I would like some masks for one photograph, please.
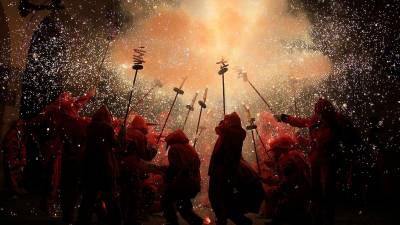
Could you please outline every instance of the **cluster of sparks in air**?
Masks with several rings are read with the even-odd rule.
[[[201,121],[201,126],[206,128],[196,145],[202,160],[203,190],[207,190],[207,168],[215,137],[214,128],[222,117],[222,95],[221,78],[218,74],[219,66],[215,64],[223,57],[229,61],[230,67],[226,74],[227,112],[239,111],[244,126],[248,124],[243,104],[248,105],[252,115],[256,119],[263,143],[267,144],[272,137],[282,134],[296,135],[293,129],[274,120],[271,113],[310,114],[316,98],[323,94],[325,87],[322,83],[331,76],[335,76],[350,68],[354,70],[366,71],[370,70],[370,60],[367,56],[360,58],[354,55],[339,64],[335,64],[315,47],[310,34],[312,27],[304,12],[293,14],[288,12],[288,1],[264,0],[233,0],[229,1],[215,0],[184,0],[179,2],[151,1],[128,1],[121,1],[121,6],[135,19],[123,28],[110,45],[110,50],[106,52],[107,41],[96,28],[102,27],[96,22],[76,19],[82,16],[70,12],[67,24],[62,33],[66,45],[70,45],[63,57],[67,58],[66,81],[65,87],[77,94],[82,94],[94,84],[97,76],[101,77],[98,83],[98,95],[83,112],[89,115],[101,104],[107,104],[115,116],[123,117],[132,80],[132,50],[138,46],[146,46],[144,69],[139,72],[136,85],[133,91],[133,111],[144,116],[150,121],[162,126],[174,95],[173,87],[177,87],[183,78],[187,76],[187,81],[182,88],[185,92],[175,105],[165,133],[182,127],[187,111],[186,105],[190,104],[195,93],[199,93],[199,100],[207,87],[209,91],[207,105]],[[44,16],[34,14],[29,22],[17,20],[13,26],[20,27],[11,31],[11,35],[17,40],[23,40],[22,50],[26,51],[29,44],[29,36],[25,28],[33,29],[36,21]],[[194,142],[198,114],[201,107],[195,102],[194,111],[190,112],[185,131]],[[274,112],[264,103],[249,84],[239,76],[239,71],[246,71],[249,79],[267,100]],[[244,149],[245,158],[254,162],[255,158],[250,139],[247,137]],[[13,43],[13,58],[23,59],[18,44]],[[270,158],[263,150],[262,143],[257,140],[257,149],[264,160]],[[327,24],[325,29],[331,29],[333,34],[341,32],[341,28],[332,24]],[[165,152],[161,151],[154,162],[162,163],[166,160]],[[24,60],[13,60],[13,66],[23,67]],[[99,69],[101,58],[105,53],[106,57],[104,65]],[[198,199],[201,205],[207,201],[202,194]],[[336,103],[341,108],[347,110],[345,102]],[[333,35],[331,43],[340,45]],[[16,8],[16,0],[7,6]],[[384,98],[383,94],[378,93],[378,98]],[[83,7],[78,4],[72,7]]]

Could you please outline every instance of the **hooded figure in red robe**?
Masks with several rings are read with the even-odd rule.
[[[76,204],[81,193],[81,185],[82,177],[83,159],[85,150],[87,121],[79,117],[73,117],[65,115],[62,121],[60,134],[63,147],[62,155],[60,189],[61,208],[63,213],[63,222],[72,223]]]
[[[194,148],[189,144],[189,140],[182,130],[176,130],[167,136],[165,140],[169,147],[168,156],[169,165],[166,171],[165,180],[166,185],[162,199],[162,205],[167,224],[176,225],[178,224],[178,219],[176,213],[176,208],[183,219],[187,221],[190,225],[202,225],[204,220],[193,211],[193,206],[191,201],[200,191],[201,176],[200,175],[200,159]]]
[[[211,158],[208,173],[210,177],[209,188],[209,197],[211,205],[216,215],[217,221],[217,225],[227,225],[227,219],[232,220],[235,224],[246,225],[253,222],[243,214],[250,212],[258,213],[264,195],[261,182],[255,171],[242,159],[242,150],[243,142],[246,136],[246,132],[241,126],[240,116],[235,112],[226,116],[215,129],[218,136]]]
[[[111,114],[106,106],[103,106],[93,115],[91,123],[87,126],[86,133],[87,140],[83,168],[83,189],[82,202],[79,210],[78,223],[84,225],[90,224],[93,211],[94,211],[95,203],[99,193],[101,194],[101,199],[104,200],[107,213],[107,224],[121,224],[121,219],[120,210],[117,197],[118,197],[116,184],[116,180],[118,173],[118,166],[114,155],[113,148],[117,145],[114,132],[112,125],[112,118]]]
[[[74,209],[80,195],[80,186],[82,166],[86,139],[86,126],[88,125],[88,121],[79,116],[79,112],[96,93],[96,89],[94,86],[85,94],[79,97],[75,97],[69,92],[63,92],[53,103],[46,107],[47,112],[53,111],[57,114],[56,118],[57,126],[57,132],[60,138],[62,145],[61,169],[60,186],[61,207],[63,214],[63,221],[69,223],[73,222]]]
[[[309,118],[300,118],[283,114],[276,116],[277,120],[283,122],[288,123],[292,126],[297,127],[306,127],[309,129],[311,145],[311,151],[309,155],[311,166],[311,184],[313,196],[312,196],[315,224],[323,224],[323,220],[328,224],[334,224],[334,216],[335,194],[337,178],[337,172],[340,167],[345,167],[344,163],[347,158],[352,158],[351,152],[355,150],[357,144],[359,144],[359,137],[352,125],[350,121],[345,118],[342,114],[338,113],[333,105],[329,100],[320,98],[315,105],[314,114]]]
[[[127,129],[125,138],[126,148],[122,150],[120,162],[120,167],[121,177],[120,181],[121,185],[121,196],[123,216],[125,224],[130,225],[139,224],[139,218],[141,213],[142,213],[140,204],[142,184],[142,178],[144,177],[145,173],[142,168],[142,160],[146,161],[150,161],[157,155],[157,149],[154,144],[149,143],[147,136],[148,132],[148,127],[145,119],[141,116],[135,116],[135,117]]]
[[[272,218],[272,224],[290,224],[309,225],[311,221],[309,216],[308,207],[310,199],[310,169],[303,153],[296,148],[296,142],[290,136],[281,136],[272,140],[270,144],[270,149],[274,154],[274,158],[277,165],[277,169],[279,180],[279,184],[273,188],[271,188],[272,192],[267,194],[267,203],[274,204],[275,208]]]
[[[79,117],[79,112],[85,105],[96,93],[95,86],[85,94],[79,97],[75,97],[69,92],[64,92],[59,95],[57,99],[46,107],[43,114],[37,117],[41,123],[45,125],[50,134],[45,136],[42,150],[46,154],[47,170],[50,185],[46,194],[50,194],[47,198],[50,200],[55,198],[60,188],[61,206],[63,213],[63,220],[68,223],[72,223],[74,209],[80,194],[79,186],[81,175],[83,155],[85,146],[86,128],[88,122],[83,118]]]

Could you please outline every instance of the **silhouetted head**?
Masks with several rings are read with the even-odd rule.
[[[296,144],[296,141],[291,137],[287,135],[282,135],[271,140],[269,144],[270,148],[270,151],[272,151],[276,160],[278,160],[281,155],[287,153],[289,150],[294,148]]]
[[[165,139],[167,145],[178,144],[188,144],[189,142],[189,140],[185,133],[180,129],[177,130],[169,134]]]
[[[225,115],[223,120],[224,124],[228,126],[235,127],[240,126],[241,128],[241,120],[239,116],[236,112],[233,112],[233,113]]]
[[[145,120],[142,116],[138,115],[136,115],[132,121],[129,126],[129,128],[137,129],[146,134],[148,133],[148,126]]]
[[[107,107],[108,106],[103,105],[96,111],[92,117],[92,122],[101,122],[106,123],[110,125],[112,125],[112,116],[110,112]]]
[[[315,105],[314,112],[317,116],[323,119],[329,119],[336,115],[336,111],[334,105],[328,100],[324,98],[320,98],[316,103]]]

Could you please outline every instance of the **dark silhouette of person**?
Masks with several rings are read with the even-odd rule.
[[[100,197],[105,204],[106,217],[106,221],[101,221],[107,224],[121,224],[121,215],[118,196],[116,180],[118,175],[118,167],[113,150],[113,148],[117,145],[113,127],[112,126],[112,118],[111,114],[106,106],[102,106],[93,116],[91,121],[86,130],[86,134],[87,140],[85,154],[83,164],[83,190],[81,206],[80,206],[78,218],[78,224],[86,225],[90,224],[92,213],[94,212],[96,200]]]
[[[311,166],[312,194],[314,224],[334,224],[335,210],[336,184],[338,180],[337,174],[339,169],[345,170],[346,164],[346,159],[353,158],[354,147],[360,142],[359,136],[348,119],[338,112],[330,101],[321,97],[315,104],[314,113],[310,118],[302,118],[291,116],[284,114],[275,117],[278,121],[287,123],[295,127],[308,127],[311,141],[311,151],[309,154],[309,158]]]
[[[149,142],[147,137],[148,131],[148,125],[143,117],[137,115],[135,117],[127,128],[125,138],[126,148],[119,152],[120,156],[119,163],[120,171],[121,199],[121,203],[124,221],[124,224],[131,225],[140,224],[140,214],[143,213],[141,203],[142,191],[141,193],[143,179],[145,171],[144,172],[141,166],[141,161],[151,161],[157,155],[157,149],[154,144]]]
[[[260,179],[254,170],[242,157],[242,150],[243,142],[246,136],[246,132],[241,126],[241,119],[235,111],[234,113],[226,115],[215,129],[218,136],[211,158],[210,162],[208,175],[210,176],[209,187],[209,199],[216,216],[216,225],[226,225],[228,219],[232,220],[235,224],[246,225],[253,222],[243,214],[250,212],[258,213],[264,195]]]
[[[81,193],[81,184],[82,179],[81,175],[83,159],[86,141],[86,128],[89,122],[88,120],[79,116],[79,112],[85,105],[96,93],[96,89],[92,87],[89,92],[79,97],[73,97],[70,92],[65,92],[60,95],[56,101],[55,101],[46,108],[48,111],[52,110],[57,112],[57,132],[60,138],[62,146],[60,185],[60,200],[63,218],[63,221],[70,224],[73,222],[73,217],[76,205]]]
[[[272,196],[266,199],[268,203],[275,205],[272,217],[272,224],[276,225],[280,224],[303,225],[309,225],[311,222],[311,218],[308,211],[311,191],[310,168],[303,153],[297,148],[297,144],[292,137],[283,135],[272,139],[270,143],[270,151],[273,152],[279,179],[279,183],[272,188],[271,187],[272,193],[267,193],[267,196]]]
[[[168,160],[169,164],[166,170],[165,181],[165,188],[161,202],[165,217],[167,221],[167,224],[174,225],[178,225],[178,219],[176,213],[176,209],[185,221],[191,225],[199,225],[203,224],[203,219],[193,211],[193,206],[191,201],[200,191],[201,180],[200,171],[200,159],[194,148],[189,144],[189,140],[183,131],[178,129],[167,136],[165,140],[169,147],[168,154]]]

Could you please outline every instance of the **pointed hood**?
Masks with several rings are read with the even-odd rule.
[[[92,122],[101,122],[106,123],[110,125],[112,125],[112,116],[110,112],[107,107],[108,106],[103,105],[96,111],[92,118]]]
[[[165,139],[167,145],[180,144],[188,144],[189,142],[189,140],[185,133],[181,130],[179,129],[169,134]]]
[[[277,158],[282,154],[284,154],[288,152],[296,146],[296,141],[291,137],[287,135],[282,135],[271,140],[270,144],[269,142],[270,149]]]
[[[328,100],[324,98],[320,98],[315,104],[315,106],[314,110],[316,114],[334,114],[336,110],[332,103]]]
[[[215,130],[218,135],[229,136],[244,140],[246,136],[246,131],[242,128],[241,124],[241,120],[239,116],[236,112],[233,112],[233,113],[225,115],[224,120],[220,122],[220,123],[215,129]]]
[[[227,126],[232,127],[236,127],[241,126],[241,120],[239,116],[236,112],[233,112],[233,113],[225,115],[224,118],[224,122]]]
[[[147,134],[148,130],[148,126],[145,120],[142,116],[138,115],[136,115],[132,121],[129,126],[129,128],[141,130],[142,132]]]

